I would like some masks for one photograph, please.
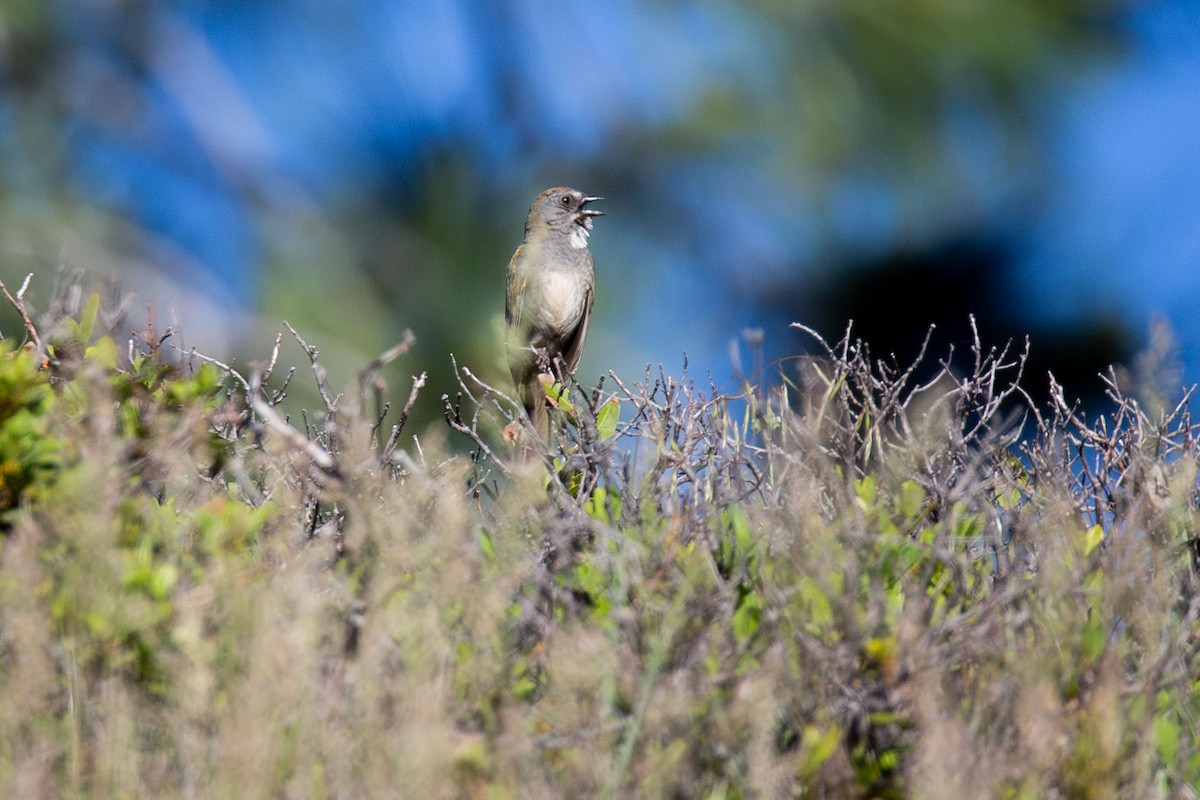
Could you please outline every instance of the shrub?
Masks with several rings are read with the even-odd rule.
[[[0,775],[7,795],[603,797],[1188,797],[1197,781],[1196,439],[1186,400],[1168,404],[1151,368],[1134,389],[1117,371],[1108,376],[1112,407],[1085,415],[1052,380],[1053,406],[1039,409],[1021,391],[1023,352],[975,346],[965,367],[881,362],[850,335],[789,366],[775,389],[748,384],[736,396],[659,369],[630,384],[613,375],[592,391],[574,385],[557,403],[553,446],[504,444],[520,405],[462,368],[461,395],[443,398],[450,433],[408,437],[403,425],[424,381],[415,377],[405,407],[389,428],[378,369],[407,351],[405,342],[374,361],[343,396],[328,390],[317,351],[295,333],[325,406],[295,422],[283,409],[289,375],[275,375],[281,339],[251,374],[168,347],[150,327],[119,348],[94,303],[40,323],[51,343],[6,353],[0,371],[18,412],[6,416],[17,464],[39,464],[14,491],[0,563]],[[49,440],[53,458],[28,455]]]

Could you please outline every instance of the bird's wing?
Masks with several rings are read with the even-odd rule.
[[[519,245],[515,251],[509,263],[507,270],[506,314],[506,322],[510,328],[518,327],[522,317],[526,285],[526,279],[518,273],[517,265],[522,253],[523,245]]]
[[[582,354],[593,304],[593,291],[588,288],[585,298],[583,311],[580,321],[572,335],[562,348],[562,358],[565,369],[569,373],[573,373],[577,366]]]

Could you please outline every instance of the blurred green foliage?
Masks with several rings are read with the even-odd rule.
[[[153,33],[192,31],[203,44],[204,27],[170,4],[132,3],[88,7],[73,24],[69,5],[8,1],[0,10],[0,67],[7,78],[0,183],[0,277],[9,281],[58,264],[113,273],[164,312],[173,305],[190,309],[203,274],[246,268],[214,303],[258,311],[271,331],[287,318],[330,356],[336,384],[350,381],[341,364],[362,362],[394,343],[406,328],[415,331],[434,397],[454,389],[446,352],[500,386],[507,381],[498,342],[504,265],[517,243],[527,204],[543,186],[569,181],[601,191],[614,202],[600,234],[601,296],[586,370],[613,363],[659,309],[657,288],[693,277],[720,289],[706,299],[684,291],[681,302],[715,304],[672,313],[724,315],[729,285],[763,298],[814,276],[791,265],[841,266],[876,225],[847,225],[838,200],[845,181],[876,187],[897,211],[887,229],[907,243],[928,241],[961,224],[956,212],[985,204],[972,187],[1000,176],[1031,175],[1033,97],[1049,83],[1111,53],[1119,39],[1117,4],[1069,1],[708,2],[703,6],[725,24],[728,41],[692,55],[705,82],[691,85],[672,59],[638,52],[680,99],[672,108],[645,108],[623,98],[641,96],[645,76],[620,70],[625,60],[614,55],[609,100],[593,119],[536,103],[541,69],[504,71],[502,64],[525,57],[523,26],[512,21],[517,38],[478,41],[499,53],[486,75],[499,117],[492,126],[460,130],[399,103],[399,119],[375,118],[374,96],[407,97],[411,87],[363,84],[373,49],[358,48],[363,65],[344,72],[314,56],[305,62],[342,102],[329,107],[320,92],[289,129],[264,131],[274,151],[310,150],[303,162],[354,163],[323,195],[281,161],[242,164],[245,154],[189,121],[188,113],[220,96],[186,97],[164,78]],[[218,243],[251,237],[249,265],[198,263],[170,232],[201,236]],[[770,271],[728,252],[747,253],[742,227],[769,228],[778,241],[807,243]],[[322,17],[302,4],[262,4],[276,24],[304,32],[329,30]],[[252,24],[238,40],[238,11],[208,10],[228,40],[214,43],[211,58],[254,42]],[[239,320],[222,321],[233,357],[259,360],[258,335]],[[252,97],[278,88],[255,86],[265,69],[239,74],[239,61],[213,75]],[[495,141],[549,129],[562,141],[508,147],[505,163],[492,163]],[[385,145],[397,131],[422,131],[425,138],[390,152]],[[413,410],[417,429],[437,420],[438,408],[423,403]],[[193,219],[196,199],[211,199],[224,213]],[[264,48],[256,56],[269,68],[296,54]],[[146,261],[174,277],[166,288],[146,278]],[[122,179],[89,160],[98,154],[120,161]],[[643,39],[632,29],[608,32],[635,49]],[[666,4],[687,31],[688,4]],[[613,132],[603,146],[584,145],[602,128]],[[609,24],[630,25],[642,18],[628,10]],[[571,39],[570,13],[556,34]],[[308,41],[285,27],[281,41]],[[978,144],[984,164],[963,154]],[[388,373],[395,384],[407,373],[397,366]],[[389,51],[415,45],[401,39]]]
[[[0,520],[9,521],[14,511],[27,496],[35,499],[51,482],[58,469],[62,455],[62,443],[49,434],[50,413],[54,405],[54,397],[44,372],[39,370],[39,356],[27,347],[14,350],[10,339],[0,343]]]

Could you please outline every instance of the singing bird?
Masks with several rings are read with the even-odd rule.
[[[594,218],[604,213],[587,205],[602,198],[589,196],[565,186],[544,190],[532,204],[526,220],[523,239],[510,260],[507,272],[506,310],[508,362],[513,379],[530,422],[543,439],[548,438],[549,426],[543,382],[556,381],[563,384],[576,368],[582,354],[593,304],[595,280],[593,258],[587,246]]]

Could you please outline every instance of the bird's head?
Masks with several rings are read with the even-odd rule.
[[[573,240],[577,239],[585,245],[592,226],[593,217],[603,215],[604,212],[586,207],[590,203],[604,198],[585,195],[568,187],[556,187],[545,190],[540,194],[531,207],[526,225],[527,232],[538,226],[545,226],[551,229],[571,233]]]

